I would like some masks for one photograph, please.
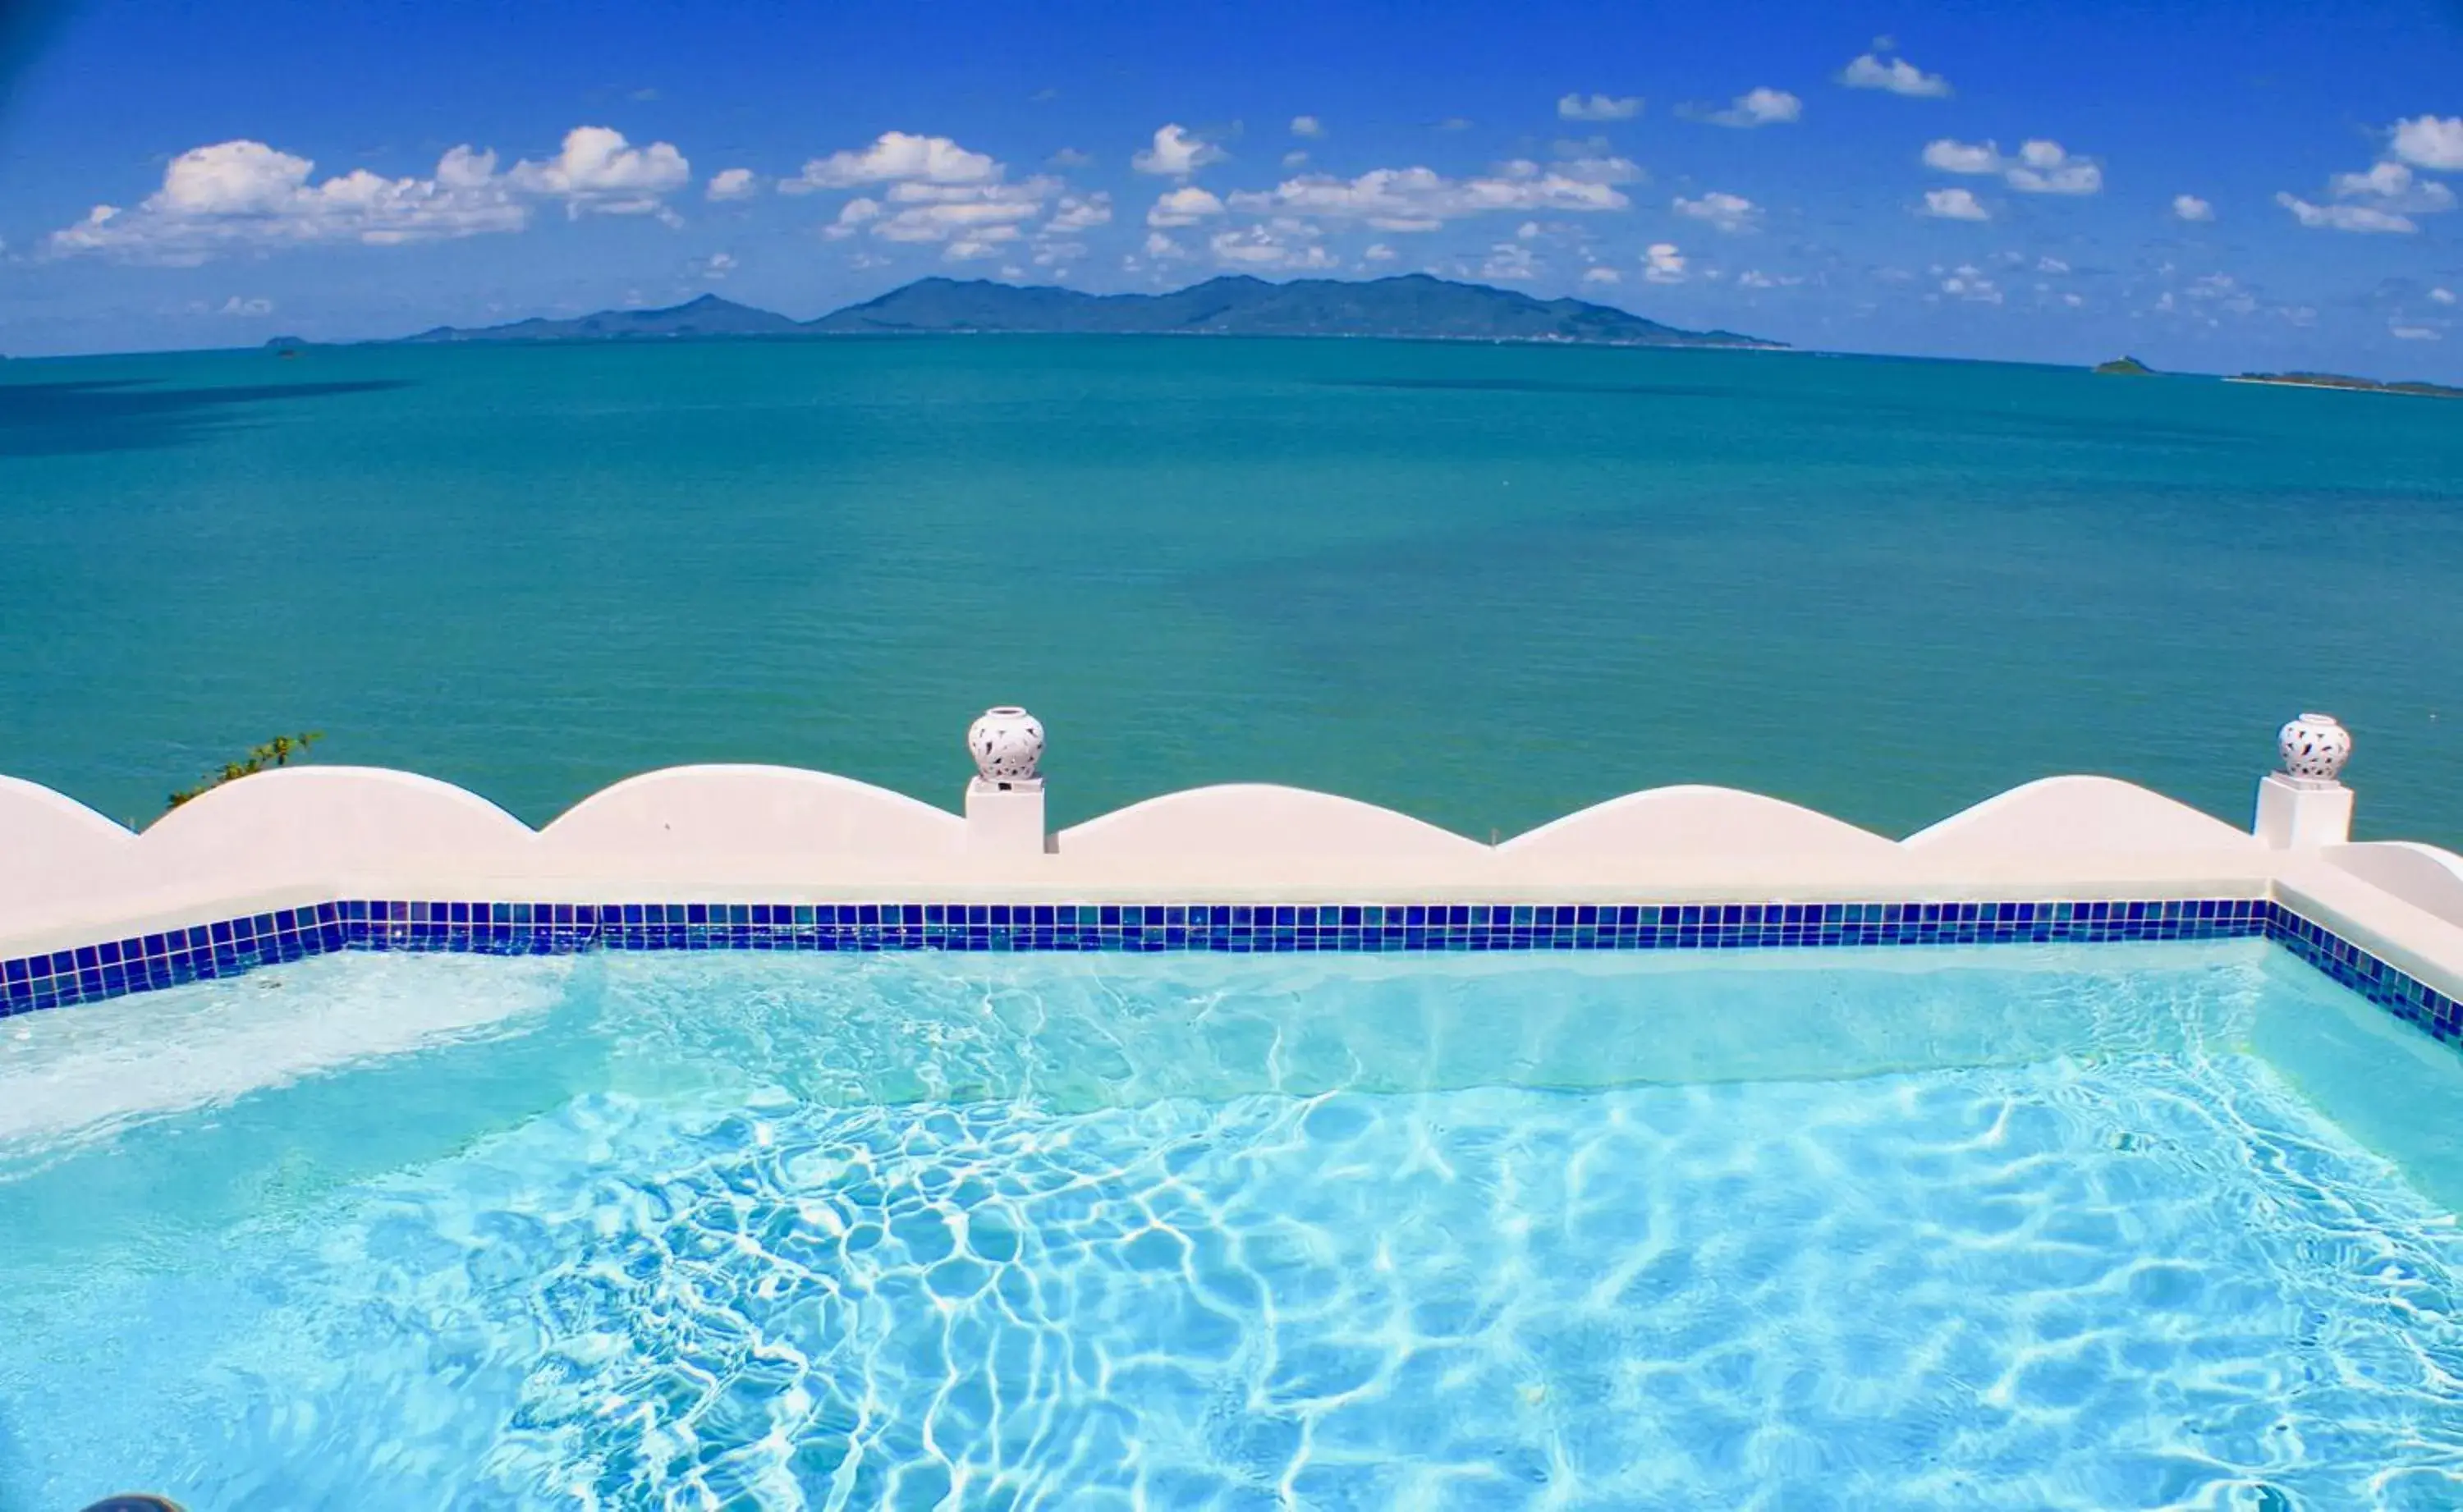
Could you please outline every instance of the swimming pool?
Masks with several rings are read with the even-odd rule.
[[[600,954],[534,959],[347,954],[0,1023],[0,1506],[64,1506],[142,1485],[205,1508],[684,1507],[2416,1507],[2463,1501],[2463,1146],[2449,1134],[2463,1062],[2262,940],[1808,952],[1756,958]]]

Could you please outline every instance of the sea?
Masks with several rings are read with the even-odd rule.
[[[1776,794],[1899,837],[2028,779],[2084,771],[2134,780],[2241,823],[2283,720],[2319,709],[2353,728],[2359,832],[2463,847],[2463,402],[2025,366],[1755,352],[1325,339],[959,336],[630,345],[372,346],[0,362],[0,767],[142,826],[180,788],[274,734],[320,731],[312,760],[405,767],[466,786],[535,825],[625,775],[679,763],[764,761],[837,771],[955,809],[970,769],[963,731],[988,704],[1025,703],[1047,724],[1053,816],[1068,824],[1164,791],[1222,781],[1297,784],[1384,804],[1485,841],[1652,785],[1712,782]]]

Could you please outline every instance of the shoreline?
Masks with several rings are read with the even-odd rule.
[[[2463,391],[2450,393],[2383,384],[2325,383],[2287,378],[2228,376],[2221,378],[2221,382],[2267,386],[2297,387],[2306,389],[2436,399],[2463,399]]]

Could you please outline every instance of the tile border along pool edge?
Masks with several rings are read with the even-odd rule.
[[[239,975],[257,967],[343,951],[542,955],[590,951],[1014,952],[1406,953],[1789,949],[1996,943],[2086,943],[2263,938],[2444,1044],[2463,1047],[2463,1004],[2274,898],[1596,905],[1421,904],[1400,905],[871,903],[867,904],[605,904],[339,900],[284,909],[0,961],[0,1017]]]

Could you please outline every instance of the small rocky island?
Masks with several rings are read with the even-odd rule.
[[[2143,376],[2152,376],[2155,372],[2136,357],[2128,356],[2096,364],[2093,372],[2100,375]]]
[[[2339,389],[2354,391],[2463,399],[2463,388],[2413,380],[2387,382],[2342,375],[2301,372],[2288,372],[2277,374],[2256,373],[2237,375],[2225,381]]]

